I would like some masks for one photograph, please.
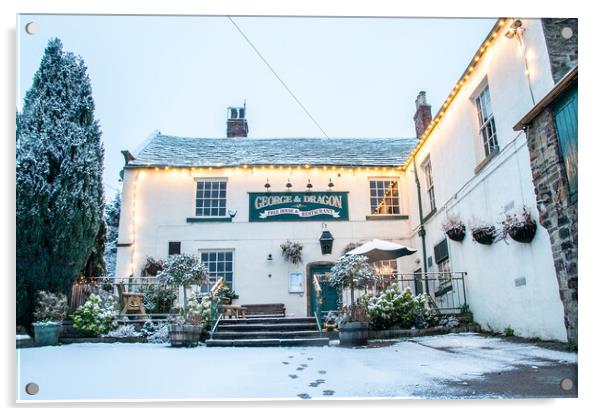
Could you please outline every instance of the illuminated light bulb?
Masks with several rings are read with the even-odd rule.
[[[211,171],[212,169],[212,167],[208,167],[208,170]]]
[[[244,167],[242,168],[247,169],[248,165],[247,166],[246,164],[242,166]]]
[[[304,165],[305,168],[309,168],[311,166],[307,164]]]
[[[279,170],[283,170],[283,166],[279,166]]]
[[[160,169],[157,167],[155,167],[154,170],[157,171]]]
[[[498,24],[499,27],[500,25],[500,27],[504,25],[504,21],[502,18]]]

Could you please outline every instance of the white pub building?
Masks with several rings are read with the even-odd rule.
[[[124,150],[126,162],[123,173],[122,206],[115,277],[140,276],[147,256],[166,259],[170,254],[191,253],[198,255],[209,269],[212,279],[222,276],[239,297],[238,304],[284,304],[289,316],[312,316],[313,277],[323,278],[348,245],[379,238],[417,249],[415,254],[375,265],[382,272],[414,279],[411,289],[439,296],[426,282],[450,272],[461,272],[463,283],[452,287],[452,295],[469,305],[476,321],[485,329],[501,331],[510,325],[517,335],[566,341],[565,308],[561,299],[548,231],[539,224],[534,239],[526,244],[509,239],[485,245],[472,240],[471,227],[481,222],[498,227],[507,214],[529,211],[537,222],[538,208],[525,132],[512,129],[554,86],[554,59],[543,19],[499,19],[434,117],[422,91],[416,101],[416,138],[249,138],[245,107],[228,109],[227,138],[176,137],[156,132],[133,154]],[[441,225],[452,216],[466,225],[466,237],[460,242],[448,239]],[[283,259],[281,245],[288,241],[302,244],[302,261],[295,265]],[[333,238],[331,248],[324,244],[324,236]]]

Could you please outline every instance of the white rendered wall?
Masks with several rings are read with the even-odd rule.
[[[268,169],[254,172],[250,169],[175,170],[125,169],[119,243],[134,243],[129,247],[119,247],[117,259],[117,277],[138,276],[146,256],[167,258],[169,241],[182,241],[181,252],[199,254],[200,249],[232,249],[234,253],[234,270],[233,289],[241,296],[235,303],[285,303],[288,315],[303,316],[307,314],[307,286],[302,294],[288,294],[288,273],[292,271],[306,272],[306,264],[321,261],[335,262],[348,243],[380,238],[403,243],[409,233],[406,220],[365,220],[370,213],[369,177],[400,177],[401,170],[342,170],[304,169]],[[314,191],[325,191],[330,178],[335,185],[334,191],[348,191],[349,221],[328,221],[328,228],[334,236],[333,254],[322,256],[318,239],[322,231],[322,221],[270,222],[248,222],[249,192],[265,192],[264,185],[269,178],[272,192],[284,191],[289,177],[293,186],[292,192],[305,191],[306,180],[311,179]],[[212,222],[186,223],[186,217],[194,217],[195,181],[196,177],[227,178],[227,209],[236,209],[237,213],[232,222]],[[292,265],[282,259],[280,245],[288,239],[303,243],[303,265]],[[135,228],[132,219],[134,182],[136,190],[135,207]],[[401,206],[401,214],[407,214],[407,206]],[[267,261],[268,254],[272,254],[273,260]],[[130,239],[135,229],[135,240]],[[132,252],[134,260],[132,269]]]
[[[416,163],[422,188],[422,199],[425,216],[429,213],[423,172],[420,165],[425,158],[430,155],[438,211],[426,224],[427,253],[434,258],[433,247],[445,237],[441,225],[447,214],[458,214],[468,228],[471,222],[478,219],[500,226],[506,212],[526,206],[534,218],[538,217],[525,134],[516,132],[512,128],[533,106],[521,51],[517,39],[509,39],[503,36],[504,28],[495,43],[491,46],[439,124],[416,156]],[[452,270],[467,272],[467,298],[475,319],[485,329],[490,328],[499,332],[510,324],[516,335],[546,339],[566,340],[562,305],[560,300],[548,232],[539,224],[534,242],[527,244],[518,243],[508,237],[508,244],[502,241],[488,247],[472,241],[469,229],[463,243],[448,241]],[[553,85],[543,34],[539,20],[523,20],[525,44],[531,72],[533,94],[537,103]],[[472,99],[484,82],[488,82],[496,127],[500,152],[475,175],[475,168],[484,157],[478,131],[477,111]],[[416,234],[419,223],[414,172],[412,167],[407,170],[405,177],[410,214],[411,244],[420,247],[420,239]],[[515,286],[515,279],[526,278],[526,286]],[[433,265],[428,271],[437,271],[437,264]]]

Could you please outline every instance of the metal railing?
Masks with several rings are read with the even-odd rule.
[[[399,273],[383,275],[378,283],[368,288],[364,289],[364,293],[378,294],[379,293],[393,284],[397,284],[401,290],[410,289],[413,295],[425,294],[429,295],[432,300],[432,305],[440,314],[466,312],[468,308],[466,296],[465,282],[466,272],[432,272],[428,273]]]

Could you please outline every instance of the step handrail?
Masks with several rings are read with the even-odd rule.
[[[217,319],[213,327],[210,332],[210,339],[213,339],[213,336],[221,319],[223,315],[224,314],[220,314]]]
[[[323,332],[321,324],[316,312],[314,312],[314,316],[320,333],[321,338],[323,336]]]

